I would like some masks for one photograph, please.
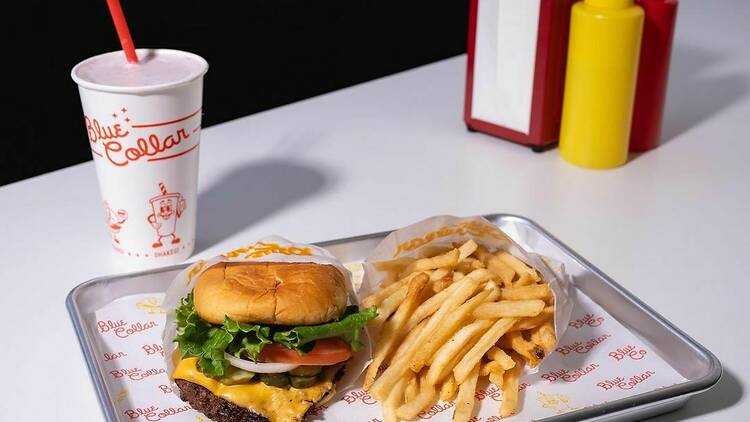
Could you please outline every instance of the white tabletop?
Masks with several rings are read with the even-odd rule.
[[[437,213],[461,215],[511,211],[534,219],[719,356],[725,368],[724,378],[714,390],[694,398],[684,409],[658,420],[746,420],[750,403],[742,394],[750,380],[750,337],[744,334],[750,288],[746,266],[749,246],[750,182],[748,127],[750,120],[750,31],[750,7],[743,1],[681,2],[664,130],[665,144],[612,171],[590,171],[573,167],[560,160],[557,149],[536,155],[527,148],[468,131],[461,120],[465,61],[463,56],[209,128],[202,134],[197,257],[207,257],[272,232],[300,241],[318,241],[396,228]],[[2,320],[0,359],[4,381],[0,385],[0,419],[17,422],[47,420],[93,421],[103,419],[63,302],[68,291],[85,280],[117,271],[109,259],[109,245],[92,163],[86,163],[0,188],[0,316]],[[83,127],[80,138],[53,142],[85,142]]]

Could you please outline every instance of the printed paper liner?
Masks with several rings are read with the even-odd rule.
[[[249,245],[204,261],[200,261],[188,267],[177,275],[166,292],[163,306],[166,311],[166,323],[162,340],[163,348],[166,352],[164,358],[167,374],[172,374],[174,370],[174,364],[172,360],[172,353],[178,345],[173,342],[176,335],[175,310],[180,300],[190,292],[201,274],[214,265],[223,262],[275,262],[298,263],[314,263],[332,265],[339,269],[345,278],[350,304],[359,304],[351,272],[336,258],[325,249],[312,245],[294,243],[284,238],[277,236],[269,236]],[[371,359],[371,347],[367,330],[365,330],[363,341],[365,348],[355,353],[353,358],[347,362],[343,377],[336,383],[336,389],[340,391],[350,387],[368,365]],[[179,391],[175,383],[171,380],[171,385],[174,391]]]
[[[521,377],[520,413],[506,420],[513,421],[531,421],[601,404],[685,382],[683,378],[651,349],[588,297],[571,287],[571,296],[575,304],[569,327],[555,351],[544,363],[539,372]],[[96,312],[95,319],[97,363],[105,375],[107,394],[120,421],[210,422],[207,418],[179,399],[171,385],[163,358],[166,354],[161,344],[161,330],[165,324],[167,311],[161,305],[164,293],[131,295],[115,300]],[[346,391],[341,390],[334,401],[315,409],[313,421],[344,422],[366,422],[382,420],[380,404],[360,388],[351,388]],[[493,384],[479,384],[476,395],[478,402],[475,422],[499,422],[497,415],[502,394]],[[454,402],[439,402],[418,416],[422,421],[450,422]],[[354,273],[355,286],[362,274],[360,262],[345,265]],[[361,379],[354,384],[361,385]]]

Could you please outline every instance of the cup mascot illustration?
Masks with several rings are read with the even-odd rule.
[[[177,220],[180,219],[186,207],[186,202],[180,193],[169,193],[163,183],[159,183],[160,194],[149,199],[152,211],[147,220],[157,233],[157,240],[152,245],[153,248],[159,248],[163,246],[162,240],[171,236],[171,244],[178,244],[181,240],[176,234],[176,228]]]
[[[112,240],[119,245],[120,241],[118,237],[123,225],[127,219],[127,213],[124,209],[120,209],[116,211],[112,209],[109,205],[107,201],[104,201],[105,212],[108,226]]]

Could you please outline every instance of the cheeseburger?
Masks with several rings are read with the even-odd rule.
[[[175,353],[175,368],[172,377],[179,388],[180,398],[216,422],[283,422],[302,421],[313,406],[324,402],[335,393],[334,384],[341,375],[346,361],[363,346],[360,340],[363,326],[377,315],[375,306],[359,312],[356,306],[347,306],[346,278],[336,266],[313,263],[232,263],[223,262],[213,266],[200,275],[192,292],[182,299],[176,311],[178,353]]]

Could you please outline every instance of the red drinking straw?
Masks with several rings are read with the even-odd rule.
[[[123,50],[129,63],[138,63],[138,58],[135,51],[135,47],[119,0],[107,0],[107,3]]]

